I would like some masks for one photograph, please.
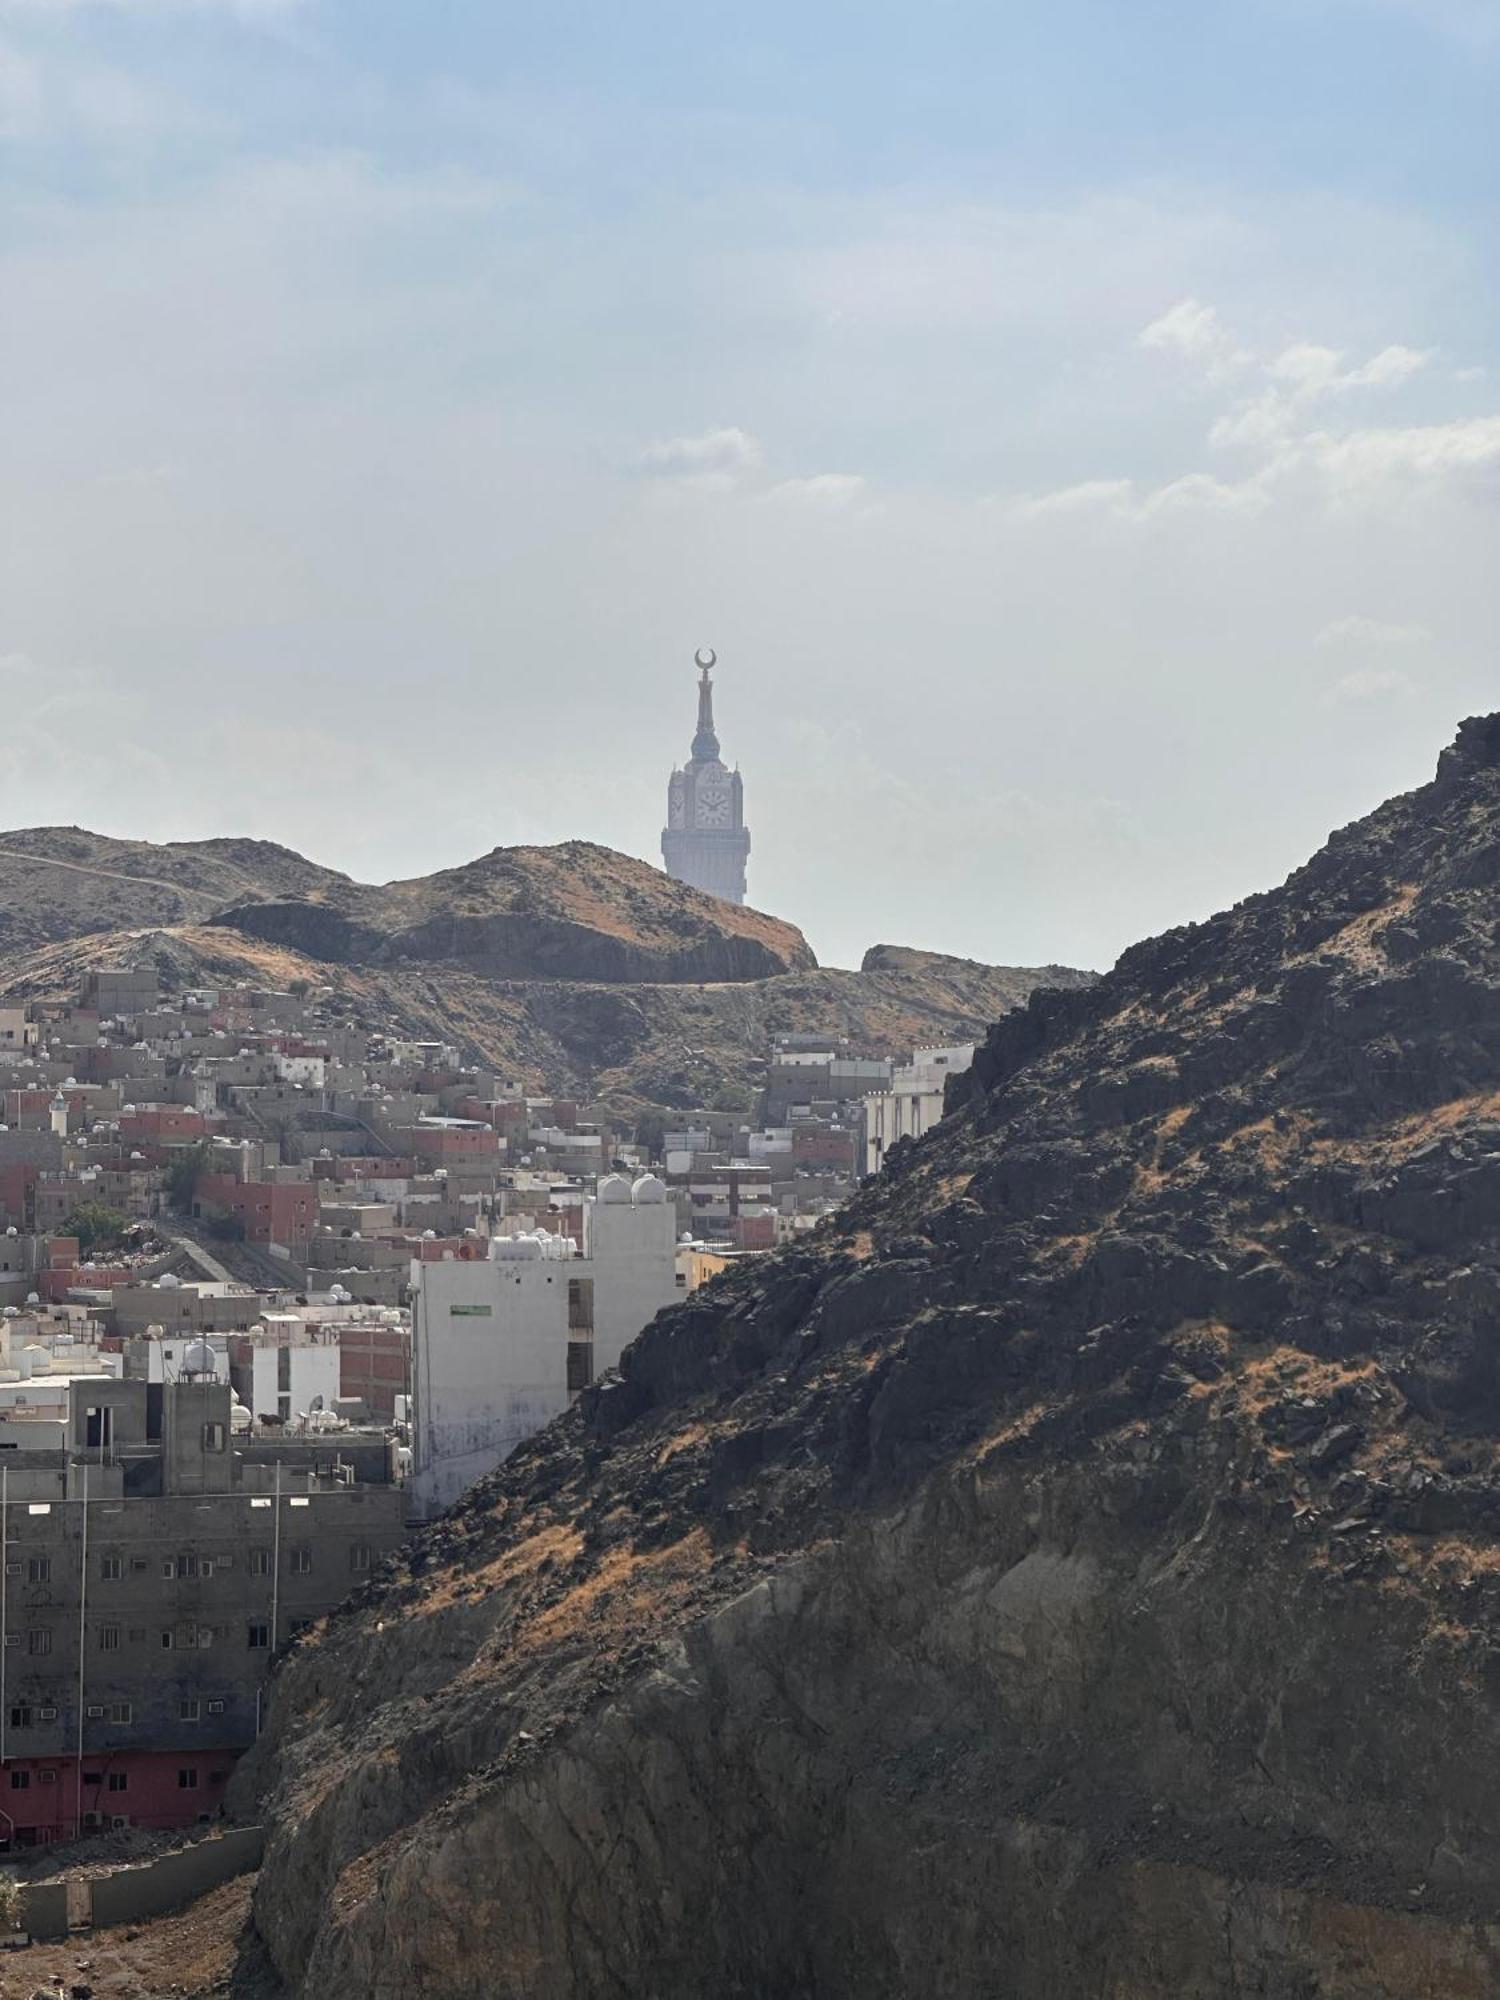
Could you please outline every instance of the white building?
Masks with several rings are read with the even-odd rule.
[[[341,1352],[337,1332],[308,1324],[300,1314],[263,1313],[259,1325],[248,1334],[230,1336],[229,1351],[233,1388],[257,1420],[268,1416],[290,1426],[317,1412],[333,1412],[341,1394]]]
[[[878,1173],[891,1146],[902,1138],[919,1138],[934,1127],[943,1117],[944,1089],[947,1077],[967,1071],[974,1057],[974,1044],[921,1048],[914,1052],[912,1063],[893,1071],[890,1088],[864,1097],[864,1170],[868,1175]]]
[[[596,1374],[616,1365],[625,1346],[676,1295],[675,1213],[662,1182],[647,1174],[634,1184],[612,1175],[585,1210],[583,1257],[569,1238],[541,1231],[473,1245],[475,1255],[413,1262],[413,1501],[419,1514],[438,1513],[536,1431],[549,1423]]]

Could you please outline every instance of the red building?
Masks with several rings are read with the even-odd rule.
[[[312,1181],[282,1183],[240,1182],[227,1175],[208,1175],[199,1179],[194,1200],[195,1213],[207,1208],[221,1211],[242,1227],[245,1242],[291,1247],[308,1244],[317,1226],[320,1194]]]
[[[498,1158],[499,1141],[495,1130],[487,1124],[454,1124],[414,1125],[405,1129],[401,1136],[419,1163],[431,1167],[462,1161]]]
[[[71,1840],[79,1830],[108,1829],[115,1821],[149,1829],[177,1829],[216,1817],[238,1753],[231,1749],[86,1753],[82,1760],[58,1757],[8,1758],[0,1767],[0,1846],[24,1848]]]
[[[190,1143],[205,1136],[208,1129],[204,1114],[192,1107],[176,1105],[147,1105],[122,1113],[119,1122],[120,1137],[123,1144],[135,1147],[161,1147],[166,1145]]]
[[[340,1350],[340,1387],[343,1398],[358,1397],[372,1416],[392,1417],[397,1394],[411,1394],[411,1334],[406,1326],[370,1320],[335,1324]]]

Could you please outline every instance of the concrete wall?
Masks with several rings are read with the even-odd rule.
[[[92,1881],[93,1923],[98,1927],[138,1921],[180,1910],[215,1886],[258,1867],[265,1846],[262,1827],[236,1828],[143,1865],[129,1868]]]
[[[233,1828],[145,1864],[128,1867],[78,1884],[55,1881],[24,1884],[21,1893],[21,1927],[37,1940],[66,1939],[70,1929],[70,1887],[74,1921],[100,1928],[141,1921],[181,1910],[209,1890],[259,1866],[264,1847],[264,1831],[261,1827]]]

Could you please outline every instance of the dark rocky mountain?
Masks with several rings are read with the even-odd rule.
[[[1133,950],[1090,992],[1040,994],[994,1029],[952,1115],[811,1244],[729,1274],[654,1322],[607,1377],[286,1658],[263,1742],[235,1788],[272,1826],[253,1921],[290,1992],[334,2000],[390,1992],[558,2000],[1006,1994],[1456,2000],[1500,1992],[1500,1817],[1500,716],[1466,723],[1433,783],[1345,830],[1281,889]]]

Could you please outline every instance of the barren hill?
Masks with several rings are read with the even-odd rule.
[[[291,1992],[333,2000],[398,1991],[517,2000],[1074,1995],[1474,2000],[1500,1989],[1495,1797],[1500,1752],[1500,716],[1466,724],[1434,782],[1344,831],[1279,891],[1135,949],[1090,992],[1039,994],[992,1032],[957,1115],[891,1165],[818,1240],[726,1276],[655,1321],[606,1378],[292,1652],[236,1798],[273,1828],[253,1912]]]
[[[706,1104],[750,1108],[771,1036],[789,1032],[832,1033],[896,1055],[919,1043],[971,1040],[1042,982],[1076,985],[1090,977],[1061,967],[1013,968],[877,946],[859,973],[819,968],[795,927],[697,893],[638,861],[585,843],[501,850],[436,876],[368,888],[267,843],[224,841],[157,847],[57,829],[0,836],[0,991],[22,998],[64,998],[94,966],[154,965],[167,989],[229,981],[328,988],[353,1022],[441,1039],[531,1086],[573,1090],[628,1119]]]
[[[233,840],[158,845],[110,840],[78,829],[40,829],[0,835],[0,949],[33,946],[122,929],[213,923],[332,964],[450,961],[494,977],[657,981],[753,979],[817,963],[796,927],[699,893],[640,861],[588,843],[496,850],[462,867],[379,887],[364,886],[270,843]]]

